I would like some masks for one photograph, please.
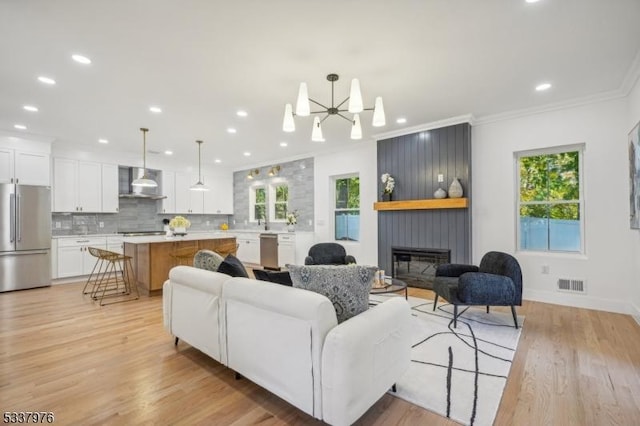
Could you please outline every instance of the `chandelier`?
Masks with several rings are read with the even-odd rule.
[[[362,138],[362,130],[360,122],[360,113],[363,111],[373,111],[372,125],[375,127],[385,126],[386,122],[383,104],[381,97],[376,97],[374,107],[370,108],[364,108],[359,81],[356,77],[351,81],[350,95],[336,106],[334,99],[334,84],[340,77],[336,74],[329,74],[326,78],[331,84],[331,106],[327,106],[313,99],[309,98],[306,83],[300,83],[295,113],[295,115],[291,103],[286,104],[283,122],[283,131],[287,132],[291,132],[295,131],[294,115],[302,116],[308,116],[311,114],[326,114],[321,119],[318,115],[314,117],[311,141],[321,142],[325,141],[322,132],[321,123],[331,116],[338,116],[350,122],[351,122],[351,139],[357,140]],[[320,111],[310,111],[310,102],[322,108]],[[347,117],[344,113],[348,113],[353,114],[352,118]],[[348,102],[347,109],[343,108],[344,104]]]

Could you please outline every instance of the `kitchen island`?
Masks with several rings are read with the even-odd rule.
[[[235,236],[224,233],[193,233],[181,237],[147,236],[127,237],[123,238],[124,248],[124,254],[132,257],[132,263],[138,287],[142,294],[151,296],[162,293],[162,285],[168,278],[170,269],[176,265],[175,253],[195,252],[201,249],[212,250],[224,254],[235,252],[236,244]]]

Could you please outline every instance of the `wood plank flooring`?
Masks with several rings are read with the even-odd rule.
[[[0,294],[0,406],[3,411],[52,411],[58,424],[67,425],[111,424],[294,425],[316,425],[323,424],[247,380],[235,381],[233,372],[183,342],[175,349],[172,337],[163,330],[161,296],[101,307],[82,294],[82,282]],[[525,301],[519,313],[526,316],[523,332],[496,419],[495,425],[553,424],[572,425],[637,425],[640,418],[640,327],[630,316]],[[386,394],[358,421],[358,425],[454,425],[451,421]],[[432,294],[429,290],[411,289],[410,295],[432,299]]]

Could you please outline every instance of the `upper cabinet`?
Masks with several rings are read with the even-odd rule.
[[[175,183],[175,172],[167,171],[163,171],[162,176],[162,193],[166,198],[162,199],[162,207],[160,213],[176,213]]]
[[[16,183],[28,185],[35,185],[50,186],[50,155],[46,153],[32,152],[0,147],[0,183]]]
[[[229,215],[233,214],[233,175],[229,173],[224,174],[220,173],[215,175],[204,175],[203,182],[211,189],[203,193],[204,199],[204,209],[205,213],[214,214],[225,214]]]
[[[180,172],[163,171],[162,190],[166,197],[162,202],[161,213],[172,214],[233,214],[233,174],[203,176],[203,182],[211,189],[207,191],[193,191],[189,189],[198,179],[197,175]]]
[[[114,165],[60,158],[54,158],[53,207],[54,212],[98,212],[113,213],[118,211],[118,168]]]

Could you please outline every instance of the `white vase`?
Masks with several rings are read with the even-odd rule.
[[[287,227],[288,232],[295,232],[295,224],[288,224]]]
[[[175,227],[173,232],[175,236],[176,235],[182,235],[186,234],[186,228],[184,227]]]
[[[434,197],[437,199],[442,199],[447,197],[447,193],[444,189],[440,188],[438,188],[434,193]]]
[[[452,198],[461,198],[463,195],[463,189],[457,177],[455,177],[451,184],[449,188],[449,197]]]

